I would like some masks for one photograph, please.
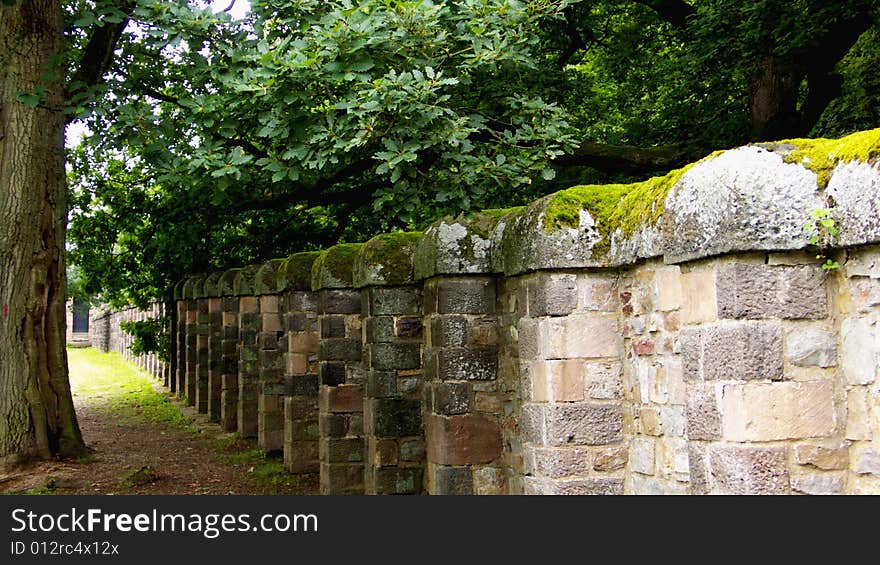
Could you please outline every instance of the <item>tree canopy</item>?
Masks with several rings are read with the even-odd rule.
[[[370,236],[384,230],[420,228],[443,214],[523,203],[576,182],[615,181],[662,172],[713,151],[753,140],[812,135],[837,135],[878,126],[878,0],[819,1],[641,0],[253,1],[247,18],[238,21],[193,1],[69,2],[67,36],[72,50],[88,55],[90,47],[111,41],[117,53],[108,62],[104,82],[71,71],[71,114],[83,118],[93,133],[69,153],[72,258],[80,268],[87,288],[116,303],[161,299],[183,273],[224,268]],[[25,94],[25,102],[39,103],[39,92]]]

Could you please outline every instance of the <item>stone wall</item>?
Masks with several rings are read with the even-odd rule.
[[[166,316],[165,304],[155,303],[144,309],[130,308],[114,311],[110,310],[94,311],[90,317],[90,334],[91,346],[106,352],[113,351],[117,352],[171,389],[173,382],[172,365],[164,361],[155,353],[136,356],[131,353],[130,348],[132,337],[122,331],[120,323],[126,321],[142,321]]]
[[[880,310],[880,132],[874,130],[839,141],[755,145],[724,152],[662,178],[624,187],[575,187],[513,210],[491,210],[436,222],[422,234],[386,234],[365,242],[189,279],[176,286],[177,393],[191,396],[207,377],[205,412],[216,408],[224,425],[258,441],[266,453],[282,450],[290,472],[318,472],[323,494],[880,494],[880,382],[877,378]],[[805,229],[812,212],[831,204],[839,232],[822,252],[840,265],[825,271]]]

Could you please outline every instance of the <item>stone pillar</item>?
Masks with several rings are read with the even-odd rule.
[[[238,384],[237,427],[239,436],[243,438],[256,438],[258,434],[258,408],[260,368],[259,353],[260,349],[258,340],[262,325],[259,297],[253,294],[253,280],[259,265],[244,267],[237,275],[234,282],[234,292],[239,298],[239,361]]]
[[[218,283],[219,291],[221,297],[222,319],[222,352],[221,364],[220,423],[224,431],[232,432],[237,430],[237,415],[239,386],[238,379],[239,357],[239,297],[234,295],[234,281],[240,269],[233,269],[224,272]]]
[[[848,444],[842,414],[836,408],[837,341],[827,295],[826,276],[813,258],[805,254],[772,254],[726,260],[717,258],[682,266],[680,281],[685,300],[681,312],[680,348],[682,369],[686,386],[689,489],[694,494],[786,494],[790,493],[843,494],[846,476],[832,464],[820,463],[812,456],[821,451],[831,454]],[[850,318],[843,321],[842,341],[846,348]],[[874,375],[876,357],[863,366]],[[659,456],[653,464],[659,470]]]
[[[205,292],[208,302],[208,364],[207,387],[207,412],[209,420],[213,422],[221,422],[221,414],[222,377],[223,369],[223,305],[219,290],[219,281],[224,272],[215,272],[207,277],[205,283]]]
[[[267,454],[281,453],[283,446],[284,427],[283,412],[283,398],[287,390],[283,381],[284,371],[283,363],[287,347],[287,340],[284,330],[284,304],[279,294],[281,290],[279,283],[283,283],[283,277],[279,282],[278,269],[283,260],[275,259],[264,264],[256,273],[254,286],[255,292],[259,294],[261,326],[259,341],[260,350],[259,356],[258,429],[258,443],[262,451]]]
[[[209,385],[208,381],[209,367],[209,349],[210,327],[209,300],[205,294],[205,278],[202,278],[199,284],[194,286],[194,296],[196,297],[197,311],[196,344],[196,359],[195,406],[198,413],[207,414],[208,410],[208,403]]]
[[[425,444],[421,407],[423,380],[422,363],[422,340],[423,334],[421,312],[422,292],[414,277],[413,255],[420,233],[402,233],[377,236],[365,244],[355,259],[354,286],[361,288],[365,328],[364,335],[364,359],[367,371],[367,379],[364,394],[364,432],[366,441],[365,494],[421,494],[424,486]]]
[[[321,254],[313,263],[311,287],[318,295],[318,320],[320,335],[318,351],[319,371],[319,431],[320,493],[325,494],[364,494],[363,390],[365,374],[362,362],[362,338],[361,293],[351,287],[354,259],[362,244],[341,244],[330,248]]]
[[[504,494],[508,491],[509,461],[505,454],[503,436],[505,415],[513,412],[512,403],[516,398],[516,389],[499,380],[499,321],[495,277],[491,275],[489,234],[501,216],[481,213],[466,219],[442,220],[429,227],[419,242],[415,256],[416,276],[424,280],[425,372],[424,403],[427,446],[427,493],[432,494]]]
[[[184,382],[185,378],[186,358],[185,353],[186,341],[186,303],[183,297],[184,280],[175,285],[173,295],[176,313],[172,328],[172,336],[175,346],[175,354],[172,359],[173,364],[170,368],[169,377],[169,389],[172,394],[180,396],[180,385]]]
[[[285,304],[285,326],[288,343],[285,359],[285,383],[287,390],[284,400],[284,434],[283,447],[285,468],[291,473],[318,473],[320,469],[318,396],[319,386],[318,343],[319,335],[317,294],[311,291],[311,268],[320,253],[300,253],[289,257],[279,269],[279,275],[285,278],[285,292],[282,298]]]
[[[198,304],[194,295],[195,291],[194,287],[201,283],[198,278],[188,280],[184,288],[184,295],[186,299],[186,340],[185,344],[186,360],[186,371],[184,377],[184,386],[181,391],[186,400],[188,407],[196,404],[198,352],[197,345],[198,313]]]

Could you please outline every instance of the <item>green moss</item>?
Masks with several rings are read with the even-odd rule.
[[[381,278],[388,284],[403,284],[413,281],[413,265],[412,261],[415,245],[422,236],[421,232],[399,232],[378,235],[365,244],[357,260],[360,269],[364,272],[380,267]]]
[[[837,164],[853,161],[867,162],[880,156],[880,129],[875,129],[855,133],[839,139],[793,139],[764,145],[771,149],[776,149],[787,146],[795,147],[783,156],[784,161],[790,163],[798,163],[816,173],[818,185],[822,188],[826,187],[833,171]]]
[[[285,260],[286,259],[272,259],[261,266],[255,275],[254,286],[255,291],[259,294],[274,293],[281,290],[279,283],[279,276],[278,272]]]
[[[548,231],[578,227],[580,222],[580,211],[587,210],[594,220],[602,237],[594,249],[597,254],[602,254],[610,248],[610,235],[618,228],[626,235],[631,235],[642,225],[657,222],[664,212],[665,199],[671,189],[689,169],[698,163],[692,163],[680,169],[674,170],[665,175],[630,184],[588,185],[576,186],[556,193],[550,197],[543,222],[543,228]],[[710,159],[721,152],[717,152],[698,162]]]
[[[317,259],[321,254],[321,252],[304,252],[291,255],[286,259],[280,270],[286,278],[286,286],[288,290],[311,290],[311,273],[313,265]]]
[[[484,239],[489,239],[494,229],[501,220],[506,216],[524,209],[521,205],[520,207],[515,207],[500,209],[491,209],[483,210],[474,214],[467,223],[470,232],[475,233]]]
[[[362,243],[354,243],[350,244],[338,244],[322,252],[312,265],[312,288],[316,290],[322,287],[322,280],[328,276],[350,286],[352,279],[354,260],[363,245]]]

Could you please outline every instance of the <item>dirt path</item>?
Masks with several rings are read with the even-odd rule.
[[[0,476],[0,492],[38,494],[316,494],[318,478],[308,475],[291,475],[284,471],[280,459],[263,457],[253,440],[243,440],[225,432],[167,394],[145,375],[133,369],[116,354],[105,354],[89,349],[70,349],[69,353],[71,372],[71,384],[80,425],[86,443],[93,451],[91,455],[77,460],[38,462]]]

